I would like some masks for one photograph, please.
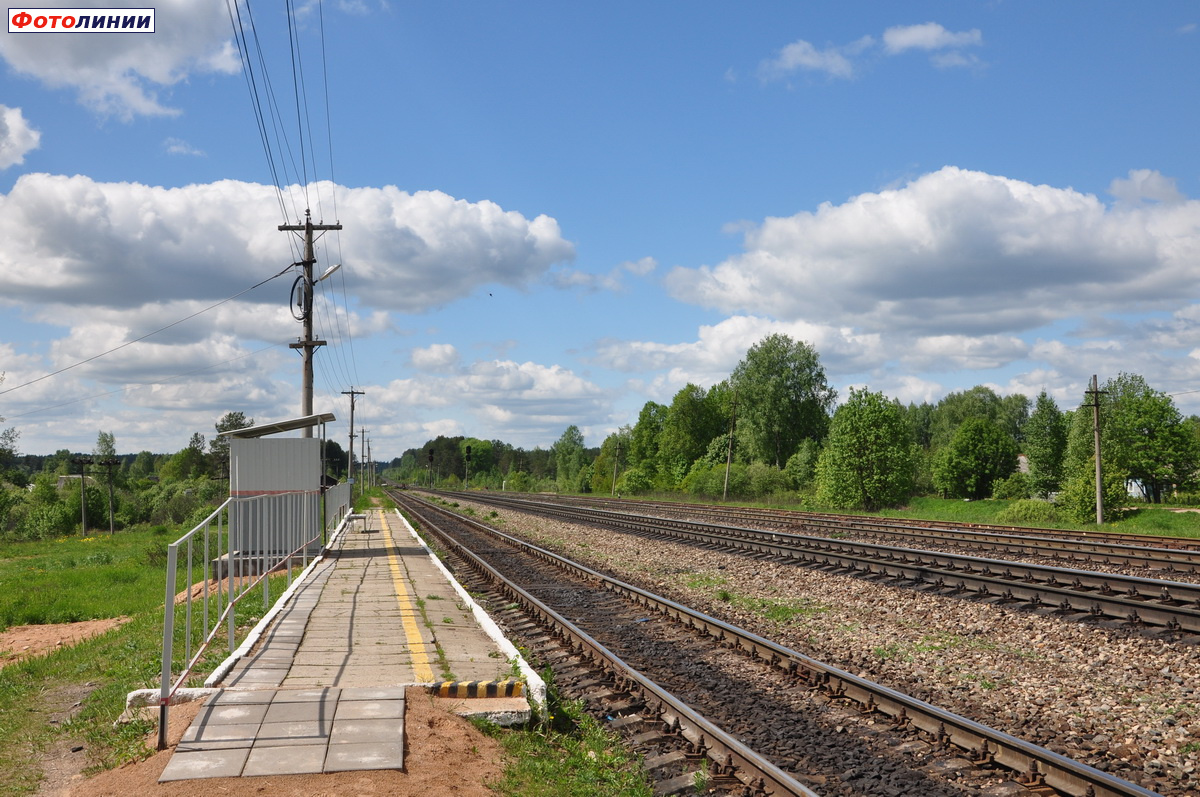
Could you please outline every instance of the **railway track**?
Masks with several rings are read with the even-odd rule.
[[[1023,605],[1077,619],[1111,621],[1157,629],[1170,636],[1186,634],[1193,641],[1200,632],[1200,585],[1114,573],[1105,573],[965,555],[642,515],[486,493],[451,494],[456,497],[580,523],[597,524],[631,533],[685,540],[695,544],[732,549],[751,555],[776,557],[809,566],[838,569],[860,577],[886,581],[941,594]]]
[[[998,781],[996,771],[1011,770],[1031,794],[1153,795],[1151,791],[804,656],[778,644],[566,560],[480,524],[442,511],[403,494],[397,499],[428,534],[443,526],[454,526],[453,538],[438,533],[440,545],[491,578],[502,580],[501,569],[525,582],[489,588],[503,591],[502,603],[512,602],[500,618],[531,634],[535,644],[551,642],[555,671],[579,685],[595,711],[622,715],[612,726],[638,730],[642,741],[683,740],[683,750],[653,753],[649,761],[708,759],[710,783],[736,794],[811,794],[810,785],[822,794],[979,794]],[[792,783],[755,773],[750,753],[756,751]],[[696,725],[706,717],[734,731],[731,745],[717,727]],[[698,710],[667,702],[672,692],[686,697]],[[456,538],[469,539],[475,554],[462,548]],[[581,655],[593,664],[563,664]],[[683,774],[671,788],[683,788],[690,776]],[[850,724],[858,729],[857,735],[843,733]]]
[[[954,544],[999,555],[1042,557],[1080,564],[1126,567],[1175,573],[1200,574],[1200,541],[1169,537],[1101,532],[1092,532],[974,524],[960,524],[825,513],[659,502],[571,497],[559,500],[565,503],[628,512],[642,512],[661,516],[744,523],[796,533],[819,534],[825,536],[851,534],[892,541],[905,541],[915,546]]]

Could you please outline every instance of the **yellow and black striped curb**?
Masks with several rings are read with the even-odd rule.
[[[466,698],[519,697],[524,696],[524,684],[521,680],[509,679],[500,681],[447,681],[432,686],[431,691],[435,696],[454,698]]]

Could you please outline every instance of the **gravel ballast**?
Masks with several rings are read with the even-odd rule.
[[[968,600],[938,596],[806,568],[586,527],[475,503],[460,502],[496,527],[592,567],[777,641],[797,651],[935,704],[1167,795],[1200,793],[1200,726],[1200,645],[1163,641],[1133,630],[1096,626]]]

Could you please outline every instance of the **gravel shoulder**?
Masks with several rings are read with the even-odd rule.
[[[505,531],[777,641],[800,652],[1028,740],[1166,795],[1186,795],[1200,792],[1200,645],[1165,642],[1127,629],[1099,627],[1002,607],[928,594],[809,569],[580,526],[462,501]]]

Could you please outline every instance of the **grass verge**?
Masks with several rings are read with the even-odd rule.
[[[489,784],[498,794],[518,797],[651,797],[653,789],[641,765],[640,758],[628,750],[618,737],[585,712],[580,701],[565,701],[554,686],[551,671],[542,674],[548,686],[547,713],[525,729],[505,729],[485,721],[474,721],[484,732],[498,740],[506,752],[506,762],[503,776],[498,782]]]
[[[165,581],[165,557],[159,562],[157,552],[166,545],[165,537],[149,531],[94,538],[5,544],[0,549],[0,582],[22,586],[0,599],[2,624],[37,624],[129,616],[132,621],[105,634],[45,655],[0,668],[0,795],[21,795],[36,792],[41,776],[41,756],[59,738],[84,746],[91,772],[142,759],[152,752],[144,743],[154,724],[140,721],[114,727],[130,691],[157,686],[160,679]],[[253,590],[238,606],[234,617],[240,638],[264,613],[262,594]],[[198,667],[198,681],[229,653],[219,643]],[[271,578],[271,595],[277,597],[286,588],[286,575]],[[183,647],[177,641],[176,668],[182,668]],[[177,628],[184,608],[178,606]],[[137,570],[136,580],[125,574]]]

